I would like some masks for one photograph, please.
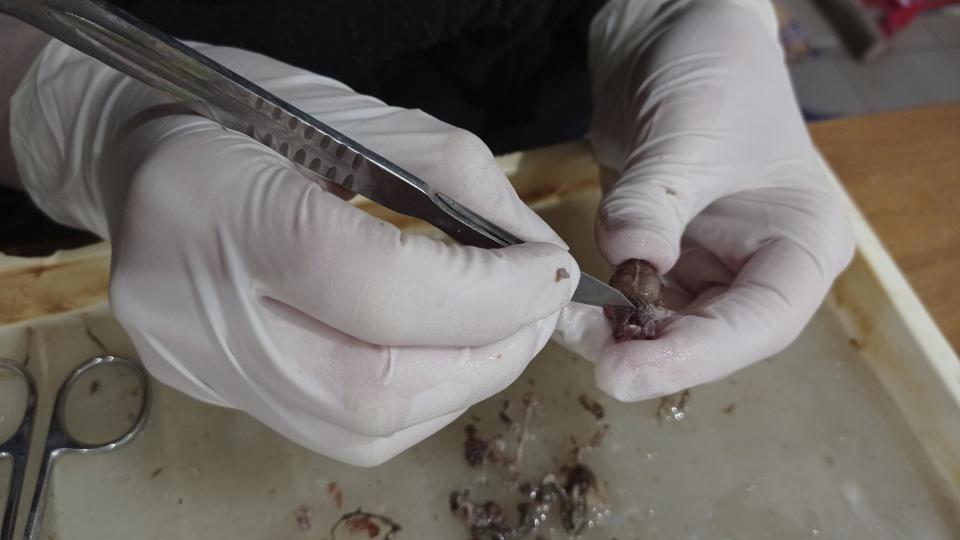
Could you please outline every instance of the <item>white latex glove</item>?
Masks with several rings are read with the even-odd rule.
[[[596,237],[601,252],[613,265],[632,258],[649,260],[676,287],[667,291],[666,304],[678,313],[660,323],[654,340],[615,343],[600,309],[570,304],[558,325],[558,340],[595,363],[595,379],[601,389],[624,402],[654,397],[720,378],[783,349],[798,335],[852,255],[853,243],[845,217],[823,178],[817,155],[798,111],[777,37],[775,16],[768,0],[695,0],[683,2],[613,0],[596,16],[591,27],[590,65],[596,106],[590,137],[601,168],[605,192],[596,220]]]
[[[376,465],[440,429],[470,405],[505,388],[545,344],[579,280],[579,270],[558,236],[519,200],[482,141],[420,112],[389,107],[333,81],[249,52],[201,45],[197,49],[391,160],[530,243],[497,250],[462,247],[410,235],[359,210],[340,198],[338,189],[309,182],[296,165],[243,136],[168,103],[141,84],[55,41],[45,49],[12,98],[11,135],[22,182],[40,207],[59,221],[94,231],[112,240],[111,301],[115,314],[133,340],[147,368],[162,381],[204,401],[242,409],[284,435],[316,451],[354,465]],[[558,267],[568,270],[571,279],[556,281]]]

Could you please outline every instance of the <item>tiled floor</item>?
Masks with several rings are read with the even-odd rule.
[[[821,50],[821,55],[789,65],[800,105],[806,111],[816,116],[845,116],[887,111],[956,101],[960,101],[960,16],[933,12],[923,13],[901,32],[892,38],[890,49],[884,57],[870,64],[861,64],[852,59],[840,43],[835,33],[810,0],[775,0],[778,4],[786,8],[800,23],[815,47]]]

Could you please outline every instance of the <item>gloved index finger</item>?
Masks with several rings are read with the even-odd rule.
[[[569,300],[580,278],[577,264],[564,249],[549,243],[528,243],[494,250],[447,244],[425,237],[408,234],[293,176],[271,183],[271,203],[249,233],[257,238],[256,245],[271,246],[258,261],[258,276],[266,295],[290,305],[327,324],[363,341],[384,345],[444,345],[471,346],[488,344],[514,334],[523,326],[560,310]]]

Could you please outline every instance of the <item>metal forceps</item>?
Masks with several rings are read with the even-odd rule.
[[[391,210],[427,221],[462,244],[490,248],[520,244],[521,240],[445,195],[432,189],[427,183],[323,123],[175,39],[137,19],[103,0],[0,0],[0,11],[20,19],[71,46],[152,87],[196,113],[212,119],[224,127],[243,133],[303,167],[314,181],[322,179],[336,183]],[[620,291],[583,272],[572,300],[593,305],[634,307]]]
[[[98,356],[86,362],[72,371],[59,388],[44,446],[41,465],[22,540],[34,540],[39,534],[53,464],[60,455],[68,453],[89,454],[109,451],[128,443],[141,431],[146,421],[149,402],[149,382],[145,371],[138,363],[116,356]],[[132,371],[140,384],[141,394],[140,410],[131,427],[118,437],[107,442],[89,443],[79,440],[69,431],[66,421],[67,399],[79,378],[87,372],[107,365],[119,365]],[[37,397],[36,384],[31,374],[19,364],[0,359],[0,370],[12,371],[21,377],[26,385],[27,401],[23,417],[18,428],[10,438],[0,444],[0,458],[11,458],[13,462],[9,491],[0,532],[0,540],[13,540],[16,527],[19,501],[23,486],[33,427],[36,416]]]

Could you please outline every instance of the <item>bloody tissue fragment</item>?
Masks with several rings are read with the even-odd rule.
[[[616,307],[605,308],[605,315],[613,322],[613,338],[618,342],[632,340],[653,339],[656,335],[656,313],[653,306],[662,306],[663,284],[655,268],[648,262],[637,259],[631,259],[619,264],[610,280],[610,285],[619,290],[634,304],[634,308]]]
[[[477,436],[477,430],[475,426],[471,424],[466,427],[466,432],[467,438],[464,444],[464,456],[467,462],[472,466],[476,467],[482,465],[486,458],[489,448],[489,444],[486,440],[482,439]]]

